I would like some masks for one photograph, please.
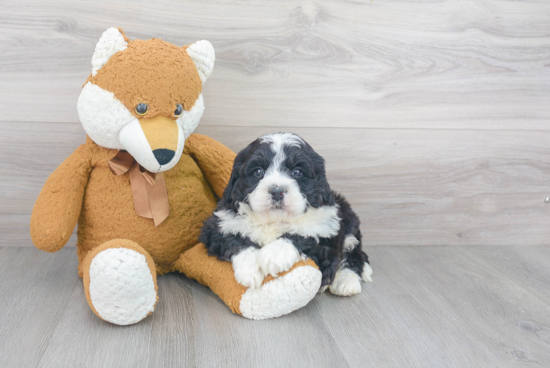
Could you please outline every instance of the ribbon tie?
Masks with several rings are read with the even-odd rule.
[[[143,168],[127,151],[120,150],[115,157],[108,162],[110,169],[114,175],[122,175],[129,171],[129,175],[135,209],[137,215],[145,218],[153,219],[156,227],[170,215],[170,210],[167,192],[164,178],[162,173],[152,173]]]

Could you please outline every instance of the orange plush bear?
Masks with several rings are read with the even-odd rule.
[[[130,41],[121,29],[111,28],[104,32],[96,47],[92,60],[92,73],[84,85],[78,101],[79,117],[88,136],[86,142],[64,161],[48,179],[37,200],[31,218],[31,238],[38,248],[53,253],[65,245],[78,221],[78,240],[79,274],[84,280],[85,295],[91,308],[101,319],[120,325],[136,323],[152,313],[157,300],[157,276],[177,270],[209,287],[235,312],[249,318],[260,319],[284,315],[305,305],[314,297],[319,288],[321,276],[313,261],[298,262],[292,269],[276,278],[267,277],[260,289],[248,289],[236,282],[231,265],[208,255],[203,245],[197,240],[204,220],[210,216],[229,179],[235,154],[223,145],[208,137],[192,133],[198,124],[204,109],[202,86],[212,72],[215,56],[213,46],[205,40],[181,48],[158,39]]]

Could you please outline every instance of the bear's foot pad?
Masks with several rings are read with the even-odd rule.
[[[90,266],[89,275],[90,282],[89,287],[90,298],[94,308],[102,319],[117,325],[129,325],[140,321],[153,312],[157,299],[157,295],[153,278],[145,256],[133,250],[125,248],[111,248],[100,252],[93,259]]]
[[[297,267],[297,268],[286,274],[263,284],[260,288],[252,289],[248,289],[243,295],[240,304],[240,311],[243,317],[258,320],[272,318],[282,316],[301,308],[308,304],[315,296],[319,290],[321,283],[321,273],[317,268],[310,266]]]

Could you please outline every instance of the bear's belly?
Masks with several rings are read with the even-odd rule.
[[[79,258],[81,262],[89,250],[111,239],[129,239],[134,241],[150,253],[156,264],[158,273],[170,272],[172,265],[182,253],[197,243],[203,222],[210,216],[216,205],[216,198],[199,168],[193,159],[184,154],[174,168],[164,173],[170,206],[170,215],[159,226],[155,226],[152,219],[139,217],[135,212],[131,188],[128,174],[117,176],[111,173],[106,162],[97,164],[92,171],[85,193],[78,231],[78,247]]]

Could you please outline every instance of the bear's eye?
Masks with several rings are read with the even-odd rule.
[[[183,106],[181,104],[177,104],[176,106],[176,110],[174,111],[174,115],[176,116],[180,116],[182,114],[183,110]]]
[[[140,115],[144,115],[148,112],[149,108],[147,104],[143,103],[139,103],[136,107],[135,110],[136,114]]]
[[[299,178],[303,176],[303,172],[299,169],[295,169],[292,171],[292,175],[297,178]]]
[[[259,168],[254,171],[254,175],[257,177],[263,177],[265,173],[265,171],[261,168]]]

